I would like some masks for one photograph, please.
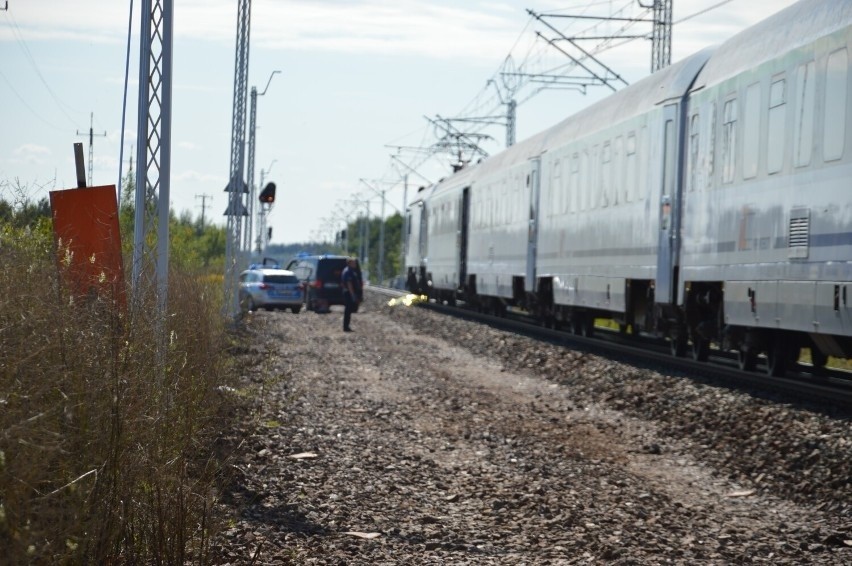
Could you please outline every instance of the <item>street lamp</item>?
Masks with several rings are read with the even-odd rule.
[[[256,191],[254,180],[256,125],[256,113],[257,97],[265,94],[274,75],[281,72],[280,70],[274,70],[270,75],[265,88],[261,93],[257,93],[257,88],[253,86],[251,90],[250,119],[248,157],[248,174],[249,192],[248,221],[246,224],[246,229],[243,235],[242,250],[251,251],[251,239],[253,231],[254,204]],[[258,215],[263,215],[262,209]]]

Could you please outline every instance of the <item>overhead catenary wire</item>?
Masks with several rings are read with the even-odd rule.
[[[497,68],[485,82],[484,86],[464,105],[456,116],[463,118],[473,116],[487,116],[496,115],[503,104],[499,94],[489,83],[498,81],[509,65],[513,65],[517,54],[522,53],[516,66],[517,71],[526,75],[543,74],[566,75],[578,66],[572,62],[554,63],[549,53],[551,49],[548,45],[538,40],[523,42],[536,18],[529,16],[512,44],[508,53]],[[413,171],[417,171],[437,156],[432,125],[428,123],[416,131],[422,132],[419,150],[400,149],[399,153],[406,151],[411,154],[408,160],[398,160]],[[621,36],[641,22],[628,21],[615,28],[611,38],[602,41],[588,50],[590,54],[595,55],[621,47],[638,39],[647,40],[652,37],[652,31],[619,40],[617,36]],[[614,5],[611,0],[584,2],[556,9],[550,9],[547,13],[565,13],[577,11],[583,16],[596,8]],[[672,22],[675,25],[703,15],[734,1],[723,0]],[[611,16],[623,16],[636,4],[636,0],[628,0],[610,11]],[[599,30],[605,24],[597,22],[571,33],[577,38]],[[524,104],[541,92],[547,86],[539,86],[517,100],[517,106]],[[469,132],[477,135],[492,125],[483,122],[471,124]],[[645,7],[640,3],[640,9],[632,19],[637,20],[645,17],[652,12],[652,7]],[[398,171],[393,170],[393,164],[389,163],[383,178],[399,179]],[[410,136],[412,132],[387,143],[386,147],[403,147],[399,140]],[[530,79],[521,76],[516,92],[530,85]],[[571,29],[570,25],[565,28],[566,32]]]

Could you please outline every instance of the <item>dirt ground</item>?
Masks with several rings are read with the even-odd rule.
[[[353,320],[354,333],[343,333],[340,307],[328,314],[254,313],[245,322],[255,344],[242,357],[246,382],[264,390],[232,435],[234,478],[221,509],[227,523],[213,546],[219,564],[733,564],[852,564],[851,439],[849,418],[786,405],[660,371],[639,369],[598,356],[540,343],[413,307],[387,305],[388,298],[370,295]]]

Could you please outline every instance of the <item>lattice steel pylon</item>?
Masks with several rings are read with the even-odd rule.
[[[671,65],[671,47],[672,37],[671,33],[672,25],[672,8],[673,0],[654,0],[653,5],[652,55],[651,68],[652,73]]]
[[[247,86],[248,80],[251,0],[238,0],[238,8],[235,65],[231,152],[230,172],[227,190],[229,194],[229,203],[225,213],[227,220],[226,261],[224,279],[224,306],[226,313],[235,318],[239,315],[238,286],[238,263],[241,259],[243,238],[242,217],[247,214],[244,199],[246,188],[244,178]]]
[[[132,277],[135,303],[140,304],[144,294],[155,288],[159,316],[162,321],[167,306],[170,181],[173,18],[173,0],[142,0],[137,137],[138,141],[135,198],[135,220]]]

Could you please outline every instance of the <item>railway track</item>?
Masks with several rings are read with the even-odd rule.
[[[428,301],[416,305],[450,316],[459,317],[547,342],[611,357],[634,364],[653,366],[664,366],[670,370],[676,370],[690,377],[722,383],[729,387],[749,391],[754,394],[793,403],[810,403],[833,407],[844,412],[852,409],[852,372],[833,369],[827,369],[817,375],[812,373],[809,365],[799,363],[783,377],[773,377],[760,373],[743,371],[736,367],[736,361],[730,354],[712,349],[708,362],[698,362],[689,357],[676,357],[672,355],[668,343],[642,336],[626,338],[616,331],[595,327],[594,337],[590,338],[540,326],[532,322],[521,313],[511,311],[504,317],[477,312],[461,305],[453,307]],[[369,290],[396,299],[408,295],[407,291],[371,286]]]

